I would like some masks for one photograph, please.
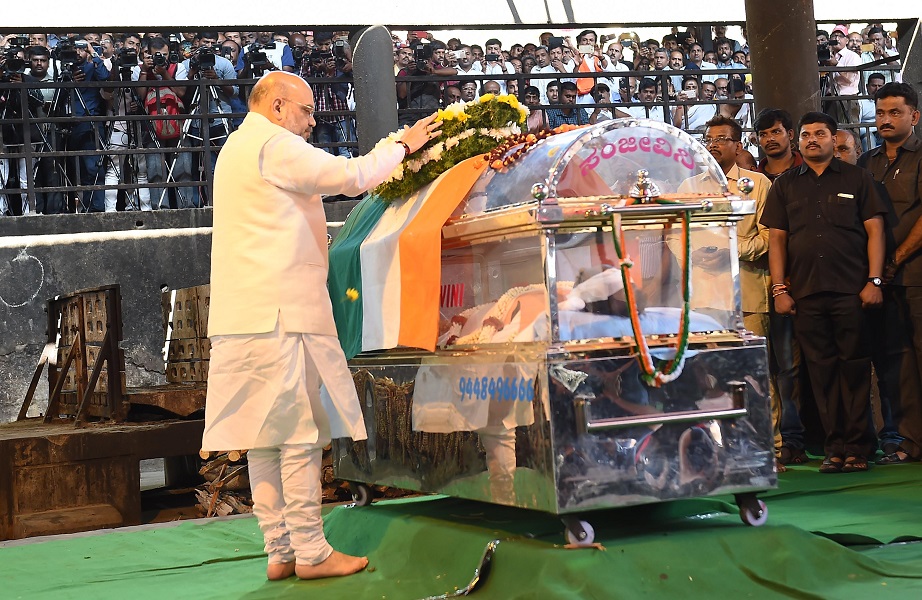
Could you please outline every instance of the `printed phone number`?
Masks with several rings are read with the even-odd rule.
[[[533,402],[535,393],[533,381],[522,378],[506,378],[500,377],[492,378],[484,377],[480,378],[462,377],[458,383],[458,388],[461,394],[461,400],[472,399],[499,401],[514,401]]]

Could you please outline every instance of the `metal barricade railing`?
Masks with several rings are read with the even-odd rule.
[[[0,82],[0,143],[3,149],[0,166],[0,192],[11,212],[87,212],[92,202],[84,196],[96,192],[113,191],[133,197],[118,204],[140,209],[136,192],[141,189],[174,190],[172,204],[168,192],[151,201],[155,208],[202,206],[210,204],[213,175],[213,160],[205,160],[207,139],[208,152],[217,155],[225,138],[245,116],[246,112],[228,112],[229,99],[211,91],[225,85],[236,85],[242,103],[257,79],[157,81]],[[148,115],[144,109],[126,114],[106,114],[107,102],[100,100],[100,114],[74,115],[73,105],[82,105],[79,111],[85,113],[83,97],[90,93],[130,99],[142,106],[139,88],[174,87],[189,103],[177,114]],[[148,156],[162,157],[162,181],[137,183],[138,161],[149,161]],[[171,140],[159,140],[154,131],[155,122],[178,121],[180,128],[178,136]],[[357,148],[357,142],[353,137],[342,142],[314,144],[324,149]],[[315,115],[319,120],[333,115],[354,119],[352,111],[319,111]],[[192,166],[192,173],[176,171],[179,155]],[[124,134],[124,142],[113,143],[113,128]],[[350,80],[309,79],[313,85]],[[193,195],[179,203],[178,195],[189,193]],[[49,90],[50,101],[45,102],[42,90]]]
[[[0,141],[3,145],[3,167],[0,171],[0,194],[4,194],[11,209],[17,213],[15,197],[25,197],[25,211],[72,212],[88,209],[78,197],[88,192],[115,191],[131,197],[128,208],[137,208],[139,189],[174,190],[174,198],[193,189],[193,202],[177,202],[181,206],[210,204],[213,177],[213,161],[204,159],[207,147],[201,141],[209,139],[208,152],[217,155],[225,137],[244,116],[246,112],[211,112],[212,99],[219,107],[221,96],[213,96],[210,90],[223,85],[235,85],[242,102],[257,80],[197,80],[168,82],[171,88],[196,88],[183,95],[193,101],[178,115],[125,114],[75,116],[61,112],[55,100],[79,90],[104,91],[115,96],[128,91],[139,102],[137,89],[150,87],[150,81],[41,82],[0,83]],[[643,70],[584,73],[542,73],[495,75],[476,74],[395,78],[396,82],[432,82],[437,84],[475,82],[518,80],[521,99],[526,81],[586,78],[610,80],[618,89],[611,89],[612,96],[620,92],[620,80],[636,83],[644,78],[654,78],[667,91],[672,77],[690,78],[739,77],[745,80],[749,69],[718,69],[714,70],[649,71]],[[688,130],[688,112],[692,106],[713,105],[718,113],[721,106],[749,104],[750,117],[755,118],[753,99],[676,99],[663,94],[647,106],[663,108],[663,119]],[[847,68],[821,67],[820,73],[858,71],[862,93],[845,98],[849,103],[872,99],[862,91],[867,73],[894,71],[900,68],[882,61]],[[136,173],[121,173],[136,168],[139,160],[150,161],[150,156],[170,157],[161,180],[143,185],[137,182]],[[176,142],[158,143],[152,127],[158,120],[177,120],[184,126]],[[577,104],[591,113],[595,108],[626,111],[630,107],[643,106],[635,101],[592,102]],[[874,123],[840,119],[840,127],[859,130],[864,141],[870,139]],[[354,154],[360,132],[350,127],[357,137],[347,136],[344,141],[314,144],[330,151],[346,146]],[[187,154],[194,168],[179,179],[172,174],[180,154]],[[93,144],[80,149],[70,142],[77,127],[84,136],[89,123]],[[119,123],[125,125],[127,144],[112,145],[110,132]],[[315,89],[325,84],[352,83],[348,78],[307,78]],[[318,120],[341,116],[353,121],[354,111],[317,111]],[[430,108],[400,108],[398,114],[420,118],[431,112]],[[89,183],[83,175],[90,156],[98,161],[94,180]],[[824,102],[836,102],[844,99],[833,90],[822,98]],[[28,99],[43,97],[41,90],[52,90],[50,104]],[[542,110],[572,106],[561,102],[533,107]],[[106,183],[106,173],[114,163],[117,180]],[[173,206],[161,201],[170,192],[162,193],[154,207]],[[683,119],[670,118],[680,106],[685,112]],[[752,130],[752,121],[742,124],[748,135]],[[17,188],[10,180],[19,180]]]

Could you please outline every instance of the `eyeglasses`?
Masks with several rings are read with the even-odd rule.
[[[303,111],[307,117],[312,117],[314,113],[315,109],[313,106],[308,105],[283,97],[279,100],[287,101],[295,104],[299,106]]]
[[[717,144],[734,143],[740,141],[729,137],[723,136],[712,137],[714,138],[706,137],[701,139],[702,144],[706,146],[710,146],[712,144]]]

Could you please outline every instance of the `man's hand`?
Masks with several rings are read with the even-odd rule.
[[[699,267],[709,271],[717,271],[722,272],[729,268],[730,264],[730,253],[728,248],[719,248],[711,246],[695,250],[692,255],[692,262],[695,267]]]
[[[206,79],[214,80],[218,79],[217,73],[213,68],[209,67],[201,70],[201,76]]]
[[[81,82],[86,80],[86,75],[81,66],[80,68],[72,71],[72,77],[74,81]]]
[[[859,295],[862,302],[862,308],[873,308],[881,306],[883,302],[882,290],[878,287],[869,282],[868,282]]]
[[[787,292],[774,297],[774,304],[776,313],[783,315],[792,315],[796,314],[796,305],[794,300]]]
[[[414,153],[421,148],[432,139],[438,136],[442,125],[442,121],[436,121],[437,114],[434,114],[419,120],[411,127],[405,127],[399,141],[404,142],[410,148],[410,153]]]
[[[884,284],[889,284],[894,278],[901,267],[901,265],[896,262],[895,258],[890,258],[885,265],[884,272],[882,278]]]

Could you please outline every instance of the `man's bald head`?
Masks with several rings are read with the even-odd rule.
[[[310,88],[304,80],[298,76],[284,71],[271,71],[261,78],[254,87],[249,97],[248,102],[249,110],[258,111],[260,106],[277,97],[292,97],[306,89],[310,93]]]
[[[272,71],[266,75],[254,86],[248,101],[249,110],[260,114],[276,124],[307,140],[315,123],[313,118],[314,102],[313,94],[307,83],[297,75],[282,71]]]

